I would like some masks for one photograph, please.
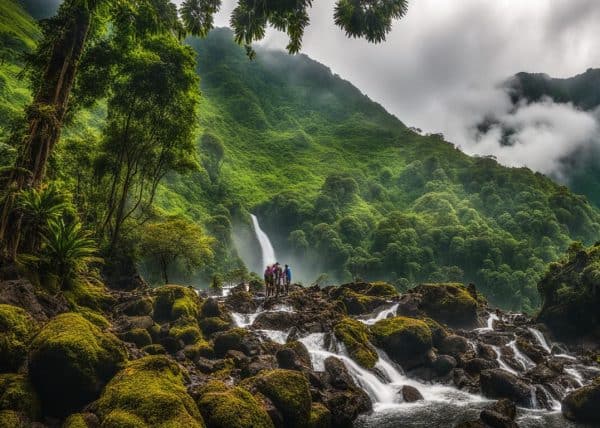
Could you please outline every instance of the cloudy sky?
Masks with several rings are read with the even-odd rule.
[[[311,25],[305,36],[303,52],[328,66],[336,73],[349,80],[374,100],[379,102],[409,126],[419,127],[428,132],[441,132],[466,152],[496,155],[501,162],[511,165],[525,165],[545,173],[558,173],[559,160],[573,151],[597,144],[600,126],[594,114],[579,112],[569,106],[558,106],[548,102],[511,111],[505,94],[495,87],[499,82],[520,71],[543,72],[555,77],[569,77],[583,72],[590,67],[600,67],[600,3],[596,0],[458,0],[412,0],[407,17],[396,23],[385,44],[373,45],[362,40],[348,39],[333,24],[333,0],[317,0],[311,12]],[[487,113],[492,113],[518,129],[512,148],[498,145],[498,135],[493,130],[477,143],[471,128]],[[286,37],[272,30],[263,43],[280,49],[286,45]],[[226,0],[216,22],[221,26],[227,25],[234,1]]]

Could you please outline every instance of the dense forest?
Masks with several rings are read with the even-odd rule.
[[[84,226],[111,255],[109,262],[125,271],[141,261],[150,279],[158,282],[187,273],[207,284],[213,275],[244,272],[233,238],[234,230],[248,228],[248,212],[256,212],[272,240],[279,257],[295,262],[299,276],[309,283],[325,272],[331,281],[352,279],[389,280],[402,290],[417,282],[445,280],[475,282],[492,302],[513,309],[533,310],[540,304],[536,284],[547,263],[556,259],[574,239],[589,243],[600,237],[600,214],[586,199],[525,168],[505,168],[489,157],[468,157],[440,135],[419,135],[327,68],[305,56],[257,49],[255,61],[249,61],[246,50],[233,42],[230,29],[216,29],[204,39],[188,38],[186,48],[167,36],[153,37],[136,45],[132,53],[115,53],[119,34],[97,36],[88,65],[85,58],[75,91],[77,115],[70,120],[50,161],[52,183],[40,198],[65,198],[74,212],[85,213]],[[32,52],[41,30],[11,1],[1,7],[7,23],[19,22],[18,31],[6,27],[2,34],[7,40],[2,67],[2,127],[5,137],[13,136],[30,95],[21,74],[22,52]],[[2,146],[4,167],[15,156],[15,141],[5,138]],[[141,146],[122,140],[125,128],[135,136],[149,135],[152,142]],[[159,242],[167,230],[179,237],[178,244]],[[166,59],[180,67],[160,69]],[[191,236],[204,244],[195,246],[184,239]],[[157,86],[156,73],[163,75],[165,86]],[[118,64],[109,56],[119,54]]]

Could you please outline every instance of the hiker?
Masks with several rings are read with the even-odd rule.
[[[266,297],[268,297],[272,294],[273,274],[273,270],[271,266],[267,265],[267,266],[264,272],[264,277],[266,292]]]
[[[278,297],[280,293],[281,289],[280,282],[282,278],[283,274],[283,272],[279,263],[277,261],[274,266],[274,284],[276,288],[275,289],[275,297]]]
[[[291,283],[291,276],[292,278],[291,268],[286,263],[284,271],[285,283],[285,294],[288,294],[289,292],[289,287]]]

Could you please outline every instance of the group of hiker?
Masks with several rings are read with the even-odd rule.
[[[266,266],[264,273],[264,277],[266,290],[266,297],[275,296],[276,298],[280,294],[288,294],[292,276],[291,269],[286,263],[284,269],[277,261],[275,264]]]

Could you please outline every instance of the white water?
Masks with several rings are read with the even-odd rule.
[[[256,312],[252,314],[245,314],[233,312],[231,314],[233,319],[236,326],[239,327],[245,328],[253,324],[254,320],[257,318],[260,313],[261,312]]]
[[[485,327],[476,329],[476,331],[481,332],[492,331],[494,330],[493,325],[494,321],[500,320],[499,319],[499,317],[493,312],[491,312],[487,321],[487,326]]]
[[[261,330],[256,330],[259,332],[263,334],[269,338],[271,340],[279,344],[285,344],[287,340],[288,334],[289,336],[289,331],[271,330],[263,329]]]
[[[530,327],[528,329],[534,336],[543,349],[549,353],[551,353],[551,349],[544,336],[542,332],[534,328]]]
[[[515,375],[518,375],[518,372],[511,367],[502,360],[502,355],[500,347],[492,345],[492,347],[497,355],[496,359],[499,364],[501,368]]]
[[[398,308],[399,304],[397,303],[392,306],[391,307],[380,312],[373,318],[368,319],[364,320],[359,320],[365,324],[370,325],[374,324],[379,321],[383,319],[385,319],[391,314],[395,314]]]
[[[251,217],[257,240],[258,240],[261,248],[262,256],[262,264],[261,268],[264,269],[268,265],[273,265],[276,261],[275,252],[271,243],[268,237],[264,231],[260,227],[257,217],[253,214],[251,214]]]
[[[515,360],[520,363],[525,371],[531,369],[537,365],[528,357],[521,352],[516,345],[516,339],[508,343],[507,347],[508,346],[513,350],[514,354]]]

